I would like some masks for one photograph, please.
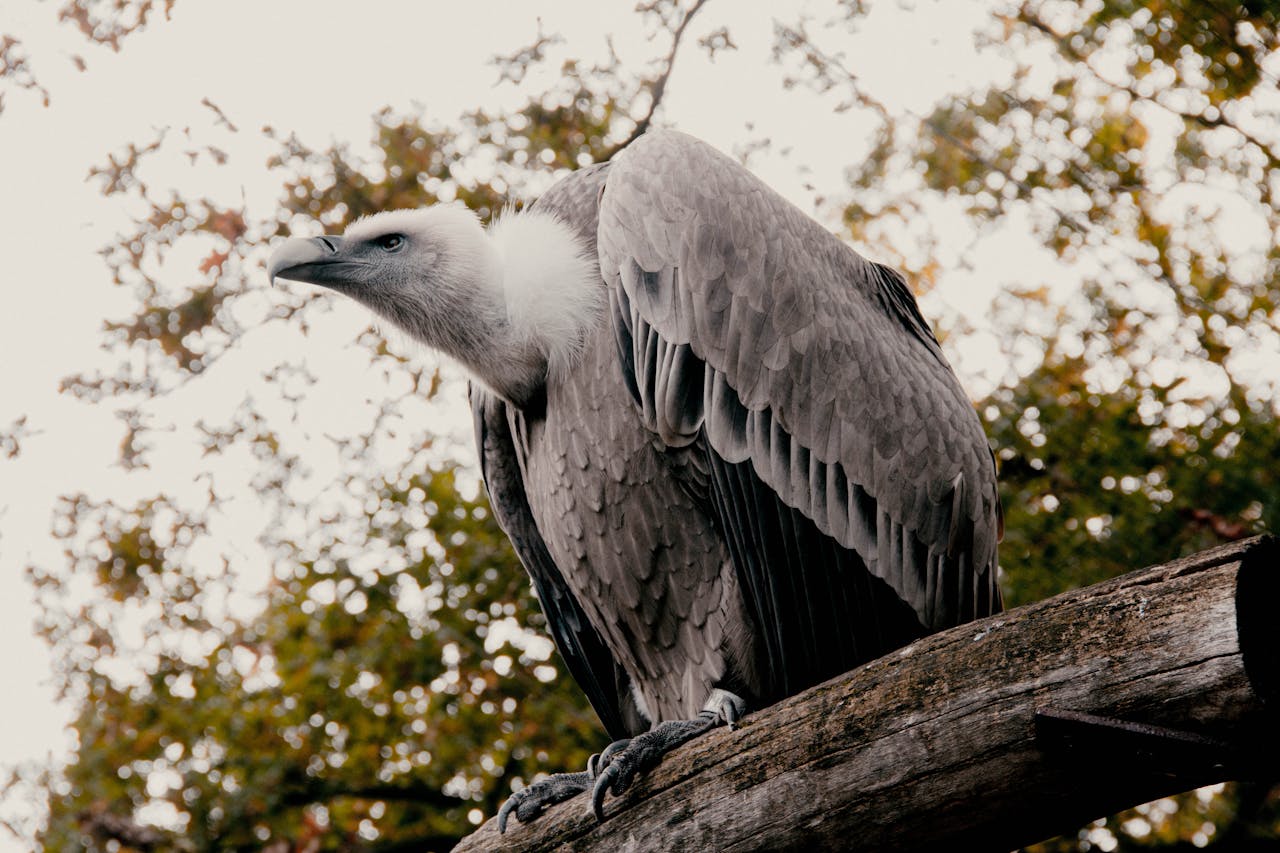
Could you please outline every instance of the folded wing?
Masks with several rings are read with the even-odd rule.
[[[704,445],[712,474],[710,496],[764,637],[768,660],[766,694],[781,696],[889,650],[925,633],[999,611],[995,552],[1001,525],[993,459],[978,419],[899,274],[867,261],[741,167],[703,143],[675,132],[656,132],[631,145],[612,165],[600,205],[598,247],[623,374],[648,426],[669,446]]]

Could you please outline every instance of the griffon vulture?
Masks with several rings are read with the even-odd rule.
[[[514,794],[499,815],[528,821],[549,805],[588,788],[598,816],[607,791],[618,795],[676,745],[931,633],[1000,610],[996,549],[1002,526],[993,458],[979,421],[900,274],[865,259],[736,163],[688,135],[650,131],[609,162],[579,170],[555,184],[527,211],[502,217],[487,230],[460,205],[380,213],[354,222],[343,236],[288,240],[271,257],[268,275],[327,286],[360,302],[416,339],[452,356],[468,370],[481,464],[494,511],[529,571],[559,651],[615,742],[582,772],[557,775]]]

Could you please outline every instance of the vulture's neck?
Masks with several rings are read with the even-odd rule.
[[[455,353],[477,378],[507,399],[521,405],[537,397],[548,379],[565,375],[578,360],[594,327],[603,318],[604,292],[596,262],[575,232],[552,215],[534,211],[503,216],[487,229],[483,252],[486,256],[475,265],[485,279],[476,283],[480,297],[492,303],[482,311],[489,316],[486,335],[467,335]]]

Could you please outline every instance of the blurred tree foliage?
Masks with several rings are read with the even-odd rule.
[[[370,330],[361,336],[368,375],[380,377],[367,428],[352,438],[307,427],[318,378],[286,353],[223,422],[200,421],[201,452],[245,471],[261,527],[257,552],[227,547],[215,529],[240,517],[214,474],[197,501],[163,494],[127,507],[69,495],[54,522],[68,565],[32,568],[62,695],[80,709],[75,760],[63,770],[15,769],[9,791],[36,789],[51,809],[37,841],[52,850],[443,850],[498,804],[515,778],[580,764],[602,736],[576,689],[561,676],[522,573],[446,434],[430,429],[457,383]],[[774,59],[793,83],[833,93],[842,109],[862,109],[878,129],[872,154],[853,166],[842,214],[848,235],[874,255],[892,254],[926,292],[945,277],[929,225],[939,211],[961,211],[975,241],[1010,230],[1030,231],[1075,285],[1069,292],[1049,281],[1009,282],[990,322],[1009,364],[979,404],[1000,459],[1008,531],[1001,560],[1011,605],[1279,525],[1276,353],[1280,353],[1280,124],[1277,120],[1277,14],[1269,4],[1215,0],[1028,2],[998,4],[979,48],[1003,59],[1007,78],[984,90],[960,92],[919,116],[868,91],[841,48],[877,4],[841,1],[834,20],[778,23]],[[372,158],[339,143],[322,149],[268,128],[278,152],[269,165],[284,186],[281,206],[266,212],[212,197],[151,189],[147,163],[174,154],[223,169],[223,139],[241,131],[215,104],[208,139],[166,133],[112,155],[93,174],[105,193],[137,207],[137,227],[103,251],[114,282],[135,294],[136,310],[104,328],[115,370],[68,378],[67,393],[117,406],[126,428],[120,463],[144,471],[150,463],[159,401],[185,389],[216,386],[216,371],[252,338],[320,324],[330,302],[298,290],[263,295],[260,264],[267,241],[319,219],[330,231],[367,212],[458,198],[487,218],[513,194],[534,195],[566,170],[604,159],[647,125],[663,95],[685,23],[704,3],[655,0],[638,8],[660,47],[647,69],[565,61],[548,89],[512,113],[475,112],[446,131],[419,115],[379,112]],[[1235,786],[1152,803],[1038,847],[1039,851],[1231,845],[1278,836],[1280,797],[1266,789]],[[540,34],[532,45],[497,61],[502,78],[517,83],[557,55],[558,36]],[[24,85],[25,59],[4,41],[0,81]],[[707,52],[734,48],[723,26],[699,41]]]
[[[460,494],[454,470],[415,457],[408,476],[369,486],[351,534],[337,535],[342,525],[324,524],[299,543],[280,539],[277,567],[255,619],[239,620],[225,612],[234,572],[192,570],[191,550],[205,532],[203,522],[159,498],[125,509],[68,498],[57,521],[64,529],[91,528],[89,540],[72,534],[72,576],[94,584],[92,596],[71,613],[64,576],[34,573],[45,616],[40,627],[53,647],[73,652],[58,661],[57,681],[82,711],[76,723],[80,758],[57,787],[50,825],[40,838],[47,850],[92,849],[148,831],[160,848],[211,850],[386,848],[445,849],[466,831],[470,809],[493,814],[505,793],[502,776],[531,776],[551,754],[574,763],[587,760],[598,725],[551,660],[547,641],[531,639],[524,626],[538,624],[536,606],[507,543],[481,499]],[[138,825],[133,809],[179,831],[180,841]],[[134,645],[130,631],[147,638]]]
[[[158,13],[168,18],[175,0],[67,0],[56,10],[59,21],[74,27],[87,45],[96,45],[119,51],[124,40],[134,33],[145,29]],[[4,112],[5,98],[10,90],[24,91],[39,98],[46,107],[52,102],[50,92],[39,80],[36,70],[40,63],[33,63],[21,38],[8,32],[0,31],[0,113]],[[77,52],[66,57],[81,72],[89,67],[84,57]]]
[[[863,3],[836,22],[777,26],[775,54],[792,72],[791,82],[837,93],[847,108],[862,108],[879,123],[872,155],[851,168],[852,200],[842,211],[849,236],[877,252],[892,250],[925,290],[939,277],[930,218],[941,210],[960,210],[977,240],[1005,229],[1028,229],[1073,281],[1070,294],[1041,281],[1008,282],[991,322],[1010,367],[979,406],[998,456],[1006,521],[1001,563],[1007,603],[1016,605],[1256,532],[1280,529],[1280,381],[1280,87],[1280,9],[1273,4],[1214,0],[1094,0],[1084,3],[1030,0],[999,5],[979,48],[1002,59],[1009,71],[996,86],[954,95],[923,116],[906,113],[874,96],[841,54],[840,40],[862,23]],[[1247,838],[1280,840],[1280,790],[1234,790],[1225,797],[1187,796],[1116,816],[1039,850],[1065,850],[1176,844],[1233,848]]]

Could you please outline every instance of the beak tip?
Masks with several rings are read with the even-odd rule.
[[[277,285],[278,280],[294,268],[327,261],[334,255],[334,250],[330,244],[319,239],[290,238],[280,245],[267,261],[266,270],[269,283],[273,287]]]

